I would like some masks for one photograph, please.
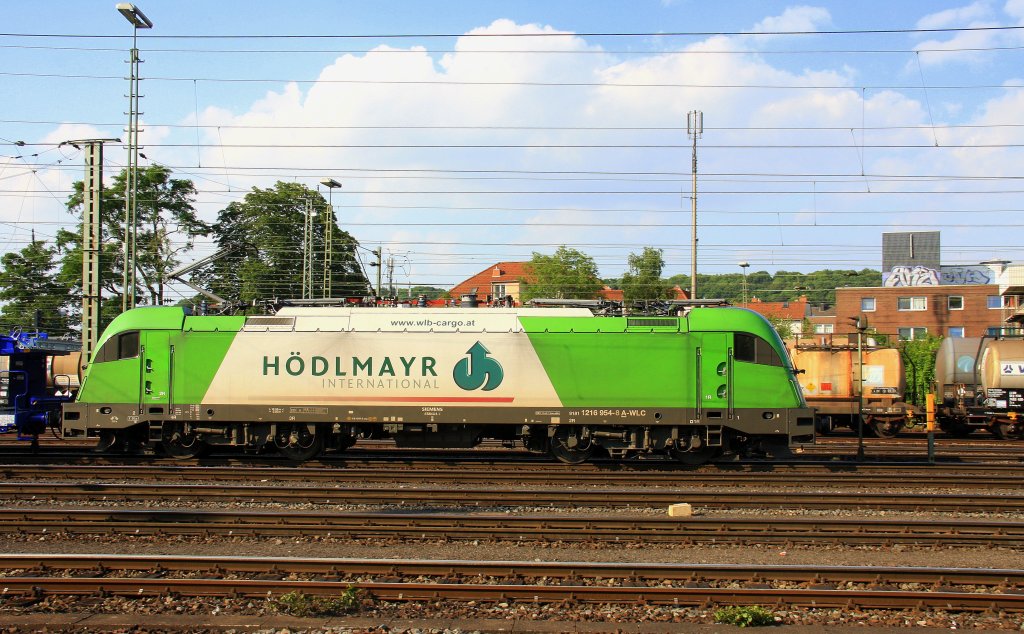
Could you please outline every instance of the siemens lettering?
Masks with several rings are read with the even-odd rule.
[[[279,356],[263,356],[263,376],[279,376],[283,373],[296,377],[305,374],[318,377],[329,375],[337,377],[358,376],[378,377],[387,376],[393,377],[400,376],[408,377],[413,376],[414,367],[420,373],[416,376],[437,376],[435,369],[436,359],[432,357],[399,357],[397,365],[389,355],[381,359],[337,356],[332,359],[321,356],[313,356],[307,359],[302,357],[300,353],[294,352],[282,362]]]

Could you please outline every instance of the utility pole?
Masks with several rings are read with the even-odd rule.
[[[857,461],[863,461],[865,456],[864,451],[864,400],[863,395],[864,383],[863,370],[864,372],[863,355],[863,335],[867,328],[866,322],[859,317],[849,318],[857,331],[857,340],[858,372],[857,376],[858,390],[858,438]]]
[[[378,247],[374,252],[377,257],[376,265],[377,269],[377,274],[376,293],[377,297],[382,297],[382,269],[383,265],[382,258],[382,247]]]
[[[697,167],[697,141],[703,133],[703,112],[695,110],[688,113],[687,120],[688,135],[692,140],[692,211],[691,230],[692,234],[691,247],[691,286],[690,299],[697,299],[696,293],[697,265]]]
[[[398,294],[394,285],[394,272],[395,264],[393,256],[389,255],[387,263],[388,271],[387,279],[388,283],[389,295],[397,298]]]
[[[103,148],[103,142],[119,142],[121,139],[88,139],[84,140],[65,142],[78,148],[80,144],[85,145],[85,177],[83,183],[82,249],[83,255],[82,282],[82,349],[81,363],[83,367],[90,362],[99,335],[102,292],[100,257],[102,250],[102,236]]]

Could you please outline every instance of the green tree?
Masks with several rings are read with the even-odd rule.
[[[930,389],[935,377],[935,356],[942,341],[942,337],[930,334],[923,338],[901,342],[900,348],[904,363],[906,382],[905,399],[910,403],[924,408],[927,393]]]
[[[214,230],[217,244],[223,249],[230,249],[229,254],[213,263],[206,272],[194,276],[193,280],[204,284],[218,295],[235,301],[250,302],[254,300],[277,298],[298,298],[302,296],[305,229],[308,199],[310,209],[317,210],[313,230],[314,297],[321,297],[323,286],[323,261],[327,232],[330,231],[332,247],[330,277],[331,296],[338,297],[367,295],[369,284],[354,254],[358,244],[352,236],[338,227],[333,215],[327,216],[327,202],[318,192],[298,183],[277,182],[272,189],[253,188],[242,201],[231,203],[220,212]]]
[[[193,206],[196,191],[192,182],[185,179],[174,179],[169,168],[157,164],[139,170],[136,194],[136,288],[132,290],[139,304],[162,305],[166,302],[167,273],[178,266],[182,255],[192,249],[196,237],[208,235],[211,228],[199,219]],[[128,172],[126,168],[115,176],[112,185],[104,188],[100,221],[102,250],[100,262],[103,294],[106,299],[102,307],[101,320],[105,324],[120,311],[123,281],[123,245],[125,236],[124,197]],[[80,222],[77,231],[58,231],[57,245],[63,252],[61,278],[68,282],[75,280],[76,291],[80,294],[82,257],[81,244],[82,227]],[[68,210],[81,216],[84,200],[83,183],[79,181],[73,184],[74,192],[67,201]]]
[[[591,257],[575,249],[564,246],[559,247],[553,255],[548,256],[535,252],[526,268],[533,279],[525,286],[521,301],[526,302],[533,298],[557,298],[590,299],[597,298],[602,287],[595,262]]]
[[[622,277],[621,284],[624,300],[627,302],[646,301],[672,298],[672,287],[662,280],[662,272],[664,265],[663,250],[650,247],[645,247],[641,255],[631,253],[628,257],[628,270]]]
[[[68,332],[76,309],[75,303],[77,299],[71,292],[70,287],[59,280],[57,274],[56,249],[48,246],[44,241],[33,239],[22,251],[5,253],[0,260],[0,302],[4,303],[0,315],[0,322],[6,332],[13,328],[33,329],[38,321],[39,329],[51,335],[62,335]]]

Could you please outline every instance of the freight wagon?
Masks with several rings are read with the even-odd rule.
[[[1024,338],[1017,336],[989,336],[978,338],[947,338],[942,342],[936,355],[935,384],[936,418],[940,427],[950,435],[965,436],[977,429],[985,429],[1002,439],[1020,439],[1024,434]]]
[[[471,448],[484,439],[517,441],[569,463],[582,462],[598,451],[620,458],[643,453],[666,453],[685,463],[702,463],[724,452],[742,452],[769,442],[788,444],[813,442],[813,414],[804,401],[783,343],[769,323],[753,311],[731,308],[695,308],[671,317],[601,317],[581,308],[286,308],[270,316],[197,316],[181,308],[157,307],[131,310],[117,317],[101,336],[76,400],[63,408],[64,437],[96,437],[104,447],[157,446],[172,456],[193,457],[215,447],[235,446],[251,451],[275,450],[294,460],[310,459],[326,449],[342,450],[364,437],[391,438],[401,447]]]
[[[841,426],[856,430],[861,415],[866,431],[879,437],[892,438],[914,420],[916,410],[904,401],[905,377],[903,361],[899,349],[880,345],[871,336],[862,339],[859,354],[856,335],[837,334],[798,338],[791,345],[791,353],[794,366],[798,369],[798,379],[806,400],[816,411],[816,428],[819,433],[828,433]]]

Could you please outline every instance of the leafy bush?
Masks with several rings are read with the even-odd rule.
[[[350,586],[340,597],[324,597],[307,595],[301,592],[289,592],[276,601],[276,611],[298,617],[310,617],[333,616],[344,614],[356,611],[359,606],[358,590]]]
[[[756,627],[772,625],[776,623],[774,615],[770,610],[757,606],[734,606],[717,610],[714,615],[717,623],[734,625],[740,627]]]

